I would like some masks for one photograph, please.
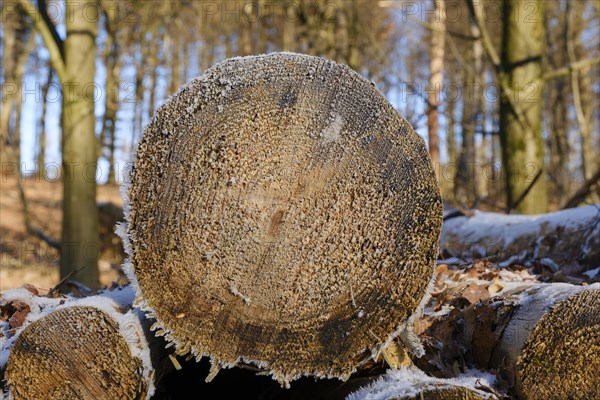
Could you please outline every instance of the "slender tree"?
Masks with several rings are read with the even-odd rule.
[[[432,27],[431,34],[430,60],[429,67],[430,71],[428,97],[427,121],[429,141],[429,151],[439,180],[440,179],[439,172],[439,119],[438,110],[440,103],[440,95],[442,90],[443,80],[444,59],[445,37],[445,10],[443,1],[434,0],[433,3],[435,11],[431,19],[430,23]]]
[[[99,283],[97,263],[99,255],[98,226],[98,212],[96,204],[96,174],[97,160],[94,107],[94,86],[97,26],[100,11],[95,0],[67,0],[65,4],[65,19],[66,37],[63,41],[47,13],[45,1],[39,0],[36,7],[28,0],[18,0],[23,8],[31,17],[49,52],[52,66],[61,83],[63,91],[62,102],[62,140],[63,194],[63,214],[60,269],[62,278],[78,272],[73,278],[92,288],[98,287]]]

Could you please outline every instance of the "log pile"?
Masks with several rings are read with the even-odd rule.
[[[261,399],[327,398],[376,399],[597,399],[600,340],[600,285],[542,284],[514,259],[500,269],[486,261],[472,262],[464,271],[439,264],[437,282],[434,275],[442,217],[440,194],[425,143],[370,83],[345,67],[320,58],[283,53],[226,60],[183,88],[159,110],[146,129],[137,150],[126,195],[125,222],[119,229],[128,257],[124,269],[133,285],[76,299],[68,295],[41,297],[31,288],[6,292],[0,304],[0,381],[13,399],[132,399],[176,397],[171,387],[196,385],[200,376],[210,382],[222,368],[234,368],[272,377],[286,389],[273,390],[274,380],[256,377]],[[462,240],[482,246],[501,237],[492,221],[465,232],[476,223],[456,217],[445,221],[442,256],[466,257],[462,246],[447,247]],[[535,244],[526,257],[540,260],[575,243],[550,240],[564,233],[552,221],[527,231],[525,219],[514,219],[519,243]],[[591,224],[577,227],[589,233],[580,244],[581,262],[592,265],[598,232],[589,207],[582,210]],[[201,374],[178,374],[178,369],[206,357],[211,363]],[[220,385],[237,388],[238,379],[226,373]],[[338,379],[316,383],[301,377]],[[509,240],[501,245],[521,255]],[[473,372],[474,367],[491,373]]]

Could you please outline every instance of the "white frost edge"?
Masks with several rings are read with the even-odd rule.
[[[405,396],[418,396],[423,390],[437,387],[441,388],[462,387],[470,389],[485,398],[492,398],[492,394],[478,389],[477,386],[485,385],[491,387],[495,381],[493,375],[474,370],[471,370],[466,373],[454,378],[445,379],[432,377],[427,375],[416,367],[412,366],[404,368],[388,370],[384,376],[371,384],[356,391],[347,396],[345,400],[385,400]]]
[[[97,295],[84,298],[77,298],[70,296],[55,299],[37,296],[23,288],[7,290],[3,295],[3,302],[19,300],[29,305],[30,311],[21,327],[20,326],[10,338],[4,336],[0,338],[0,369],[4,369],[7,363],[11,348],[19,336],[26,327],[55,311],[71,307],[93,307],[104,312],[118,324],[120,333],[129,347],[132,357],[137,358],[142,361],[142,374],[148,385],[147,399],[154,395],[155,390],[154,379],[154,371],[151,360],[149,346],[140,321],[144,319],[143,313],[139,310],[130,308],[134,298],[134,291],[128,287],[123,287],[112,291],[106,290]],[[8,388],[7,398],[11,400],[10,388]]]
[[[437,273],[434,262],[434,274],[418,307],[408,320],[400,325],[396,331],[392,332],[384,342],[376,345],[370,349],[370,354],[345,375],[334,374],[330,371],[324,372],[311,371],[288,375],[284,375],[279,371],[272,370],[266,361],[241,357],[232,363],[224,362],[204,349],[199,349],[190,344],[188,349],[198,363],[204,357],[209,357],[211,364],[211,369],[207,381],[212,380],[220,369],[231,368],[236,366],[240,363],[254,364],[286,388],[290,388],[290,382],[305,377],[315,377],[321,379],[340,379],[344,381],[348,380],[352,373],[356,372],[358,367],[379,355],[383,350],[389,346],[396,337],[400,337],[410,352],[419,357],[424,354],[424,348],[414,330],[414,322],[422,313],[431,296],[431,291],[435,284]],[[122,269],[135,293],[134,306],[145,312],[145,317],[155,319],[151,329],[159,333],[168,343],[167,348],[174,345],[175,353],[189,346],[172,334],[172,331],[166,328],[149,303],[144,297],[135,274],[131,258],[133,253],[131,239],[127,232],[129,223],[130,207],[128,194],[130,187],[132,170],[135,166],[135,162],[139,141],[130,154],[130,159],[123,173],[124,178],[119,190],[123,202],[124,222],[118,223],[115,232],[122,240],[126,256]],[[213,65],[197,77],[186,83],[174,94],[164,101],[160,108],[168,106],[172,99],[196,81],[205,82],[212,70],[234,61],[265,58],[272,56],[312,57],[321,59],[351,70],[365,82],[371,84],[367,79],[346,65],[321,57],[317,57],[295,52],[275,52],[255,55],[231,57]],[[189,107],[185,111],[187,116],[194,111],[194,107]],[[405,124],[412,126],[405,118],[398,114],[400,118]],[[438,241],[435,245],[437,254]],[[384,98],[383,94],[377,91]]]

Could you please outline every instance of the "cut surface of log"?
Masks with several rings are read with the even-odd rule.
[[[517,363],[518,387],[523,398],[530,399],[600,399],[600,288],[578,292],[562,301],[542,317],[527,339]]]
[[[13,337],[2,342],[2,352],[9,352],[5,375],[11,399],[147,399],[154,393],[155,363],[147,339],[150,330],[143,328],[147,321],[139,310],[130,310],[134,291],[127,289],[118,293],[114,292],[106,296],[95,296],[82,299],[45,299],[41,297],[23,296],[21,301],[30,305],[33,310],[21,328],[15,332]],[[19,292],[9,293],[9,297],[21,297]]]
[[[127,193],[127,223],[122,232],[130,258],[124,270],[138,286],[138,304],[157,318],[160,331],[182,354],[190,351],[197,357],[210,356],[216,371],[247,361],[267,370],[283,384],[302,375],[347,378],[354,369],[400,333],[420,303],[431,280],[441,224],[441,198],[425,143],[372,85],[349,68],[324,59],[289,53],[276,53],[271,55],[230,59],[211,68],[202,76],[189,83],[160,108],[146,129],[135,156]]]
[[[117,323],[103,311],[92,307],[68,307],[54,312],[30,325],[22,332],[12,349],[9,359],[6,375],[14,399],[130,399],[145,398],[148,389],[145,381],[141,375],[142,361],[131,356],[129,347],[120,333]]]

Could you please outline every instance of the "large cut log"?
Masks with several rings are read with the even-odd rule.
[[[519,398],[526,399],[600,399],[598,389],[600,385],[600,357],[600,285],[579,286],[560,283],[527,285],[510,291],[502,295],[471,306],[465,310],[462,337],[455,338],[462,342],[468,351],[464,358],[471,358],[477,366],[498,371]]]
[[[34,309],[15,333],[7,331],[2,351],[10,353],[5,373],[9,393],[13,399],[140,399],[149,398],[155,393],[155,382],[161,372],[166,371],[164,344],[153,337],[147,327],[148,321],[139,310],[129,310],[133,297],[133,291],[125,290],[120,293],[113,293],[78,300],[34,298],[11,293],[11,303],[27,304],[29,310]]]
[[[385,376],[355,392],[348,396],[347,400],[498,400],[496,393],[484,376],[465,376],[449,379],[444,379],[431,377],[414,367],[395,370],[389,370]]]
[[[594,268],[600,265],[600,208],[595,204],[572,209],[537,215],[510,215],[488,212],[475,211],[471,214],[457,217],[452,214],[447,214],[448,219],[444,222],[440,239],[440,247],[446,255],[469,260],[481,257],[490,257],[502,266],[520,263],[530,265],[532,261],[540,262],[556,272],[562,266],[578,263],[582,265],[582,270]]]
[[[160,331],[182,353],[211,357],[214,367],[209,379],[220,369],[241,363],[255,363],[284,384],[302,375],[347,378],[358,366],[407,329],[407,320],[416,311],[431,281],[441,223],[441,199],[429,156],[423,141],[373,86],[347,67],[324,59],[288,53],[225,60],[188,84],[159,109],[146,129],[134,159],[128,191],[127,225],[122,233],[130,259],[125,268],[131,280],[138,285],[138,304],[157,318]]]

